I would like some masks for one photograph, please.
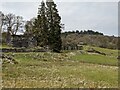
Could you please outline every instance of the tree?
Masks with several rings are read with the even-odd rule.
[[[20,28],[23,28],[23,22],[24,24],[23,17],[19,16],[16,16],[15,19],[15,24],[13,26],[12,33],[11,31],[12,35],[16,35]]]
[[[40,27],[40,31],[41,31],[39,36],[41,40],[39,41],[41,41],[40,45],[43,46],[47,46],[48,44],[48,29],[47,20],[46,13],[46,9],[44,1],[42,1],[41,4],[41,6],[38,11],[38,20],[40,21],[38,21],[41,26]]]
[[[3,23],[4,15],[0,10],[0,34],[1,32],[0,39],[0,44],[2,41],[2,29]]]
[[[5,14],[5,18],[3,22],[5,27],[7,28],[7,32],[8,32],[12,35],[16,35],[16,34],[21,27],[22,27],[24,22],[22,17],[20,16],[15,16],[15,15],[11,13],[6,15]]]
[[[48,38],[49,42],[49,46],[52,51],[56,52],[60,52],[62,46],[61,35],[61,18],[58,13],[58,10],[56,8],[56,4],[52,1],[54,0],[46,0],[47,10],[47,14],[48,26],[49,30],[48,28],[49,32],[49,40]]]
[[[25,29],[26,29],[24,34],[28,36],[34,35],[33,34],[33,29],[34,23],[36,20],[35,16],[34,18],[30,19],[30,21],[26,21],[25,25]]]
[[[33,27],[33,33],[34,37],[37,41],[37,45],[42,47],[46,47],[48,44],[48,27],[46,15],[46,9],[44,1],[42,1],[40,7],[38,9],[38,14],[37,19],[35,19]]]
[[[41,44],[41,18],[39,14],[37,17],[38,18],[34,20],[36,21],[33,22],[32,32],[33,36],[36,40],[37,42],[37,46],[41,46],[40,42]]]
[[[5,14],[4,27],[6,27],[7,31],[6,43],[7,42],[9,44],[12,32],[12,27],[15,23],[15,15],[13,14],[7,14],[6,16]]]
[[[24,22],[22,17],[20,16],[15,16],[14,14],[10,13],[4,16],[3,27],[5,27],[7,32],[6,42],[9,44],[11,37],[11,35],[16,35],[16,33],[21,29],[19,28],[23,28],[23,24]]]
[[[0,10],[0,31],[2,34],[1,30],[2,32],[2,28],[4,19],[4,15]]]

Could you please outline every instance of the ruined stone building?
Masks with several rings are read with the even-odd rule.
[[[24,35],[12,35],[11,38],[11,45],[14,47],[32,47],[36,46],[37,43],[35,39],[31,37],[28,37]]]

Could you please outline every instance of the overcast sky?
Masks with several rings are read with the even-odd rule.
[[[118,3],[116,2],[77,2],[79,1],[73,2],[69,2],[65,1],[67,2],[56,2],[59,13],[62,18],[62,23],[65,24],[65,31],[80,30],[86,30],[90,29],[104,33],[106,35],[113,35],[117,36],[118,34]],[[40,2],[9,2],[5,1],[1,3],[0,7],[0,11],[1,11],[6,14],[9,13],[13,13],[17,15],[24,16],[22,17],[26,20],[28,20],[32,18],[37,16],[38,8]],[[20,0],[16,0],[18,1]]]

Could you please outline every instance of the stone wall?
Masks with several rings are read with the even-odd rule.
[[[21,48],[4,48],[0,50],[0,52],[8,53],[9,52],[46,52],[46,50],[44,49],[33,49]]]
[[[64,45],[66,46],[62,46],[62,50],[83,50],[83,46],[81,45]]]
[[[37,43],[35,39],[31,37],[29,37],[22,35],[12,35],[11,41],[11,45],[14,47],[32,47],[36,46]]]

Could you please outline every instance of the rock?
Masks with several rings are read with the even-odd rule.
[[[120,59],[120,56],[118,56],[117,59]]]
[[[87,52],[100,54],[103,55],[107,55],[105,53],[98,51],[92,48],[91,47],[88,51],[87,49]]]
[[[9,63],[14,64],[18,64],[18,62],[13,58],[9,56],[7,56],[4,54],[0,54],[0,58],[2,58],[2,63]]]

